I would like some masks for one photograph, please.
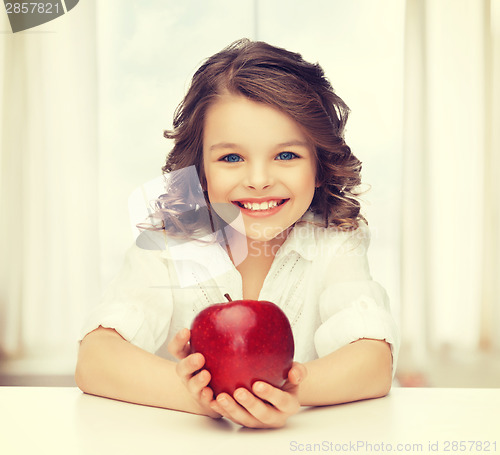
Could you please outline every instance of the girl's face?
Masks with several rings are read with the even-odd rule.
[[[248,238],[261,241],[269,241],[294,224],[310,206],[315,190],[315,162],[312,147],[298,124],[288,116],[273,107],[252,101],[242,96],[226,95],[208,108],[205,119],[203,143],[203,156],[209,201],[221,217],[229,222],[228,218],[234,219],[234,212],[241,212],[244,225],[245,234]]]

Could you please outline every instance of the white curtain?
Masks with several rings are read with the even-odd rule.
[[[496,0],[407,0],[405,32],[405,70],[402,201],[401,291],[402,368],[425,368],[427,358],[432,353],[449,351],[462,352],[500,349],[500,343],[500,139],[500,2]]]
[[[87,311],[89,302],[97,300],[99,281],[99,252],[97,222],[97,110],[95,4],[94,0],[85,0],[65,15],[36,29],[11,34],[6,14],[1,10],[0,73],[0,352],[6,358],[45,356],[67,350],[76,350],[76,336],[82,313]]]

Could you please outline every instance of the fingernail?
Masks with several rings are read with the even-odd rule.
[[[266,389],[266,385],[264,383],[260,382],[257,382],[254,387],[256,392],[264,392]]]
[[[240,389],[236,391],[234,396],[239,400],[241,400],[245,399],[247,395],[246,396],[246,391]]]

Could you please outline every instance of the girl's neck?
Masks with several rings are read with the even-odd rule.
[[[281,246],[285,241],[289,234],[292,228],[290,227],[275,237],[269,240],[264,241],[252,239],[247,237],[247,245],[249,256],[264,257],[274,257]]]
[[[267,241],[258,241],[254,239],[246,238],[248,251],[246,255],[241,262],[233,262],[236,268],[240,273],[242,281],[242,291],[244,299],[259,300],[264,282],[270,270],[277,252],[286,239],[287,232],[282,235]]]
[[[233,263],[236,266],[244,261],[248,263],[255,261],[272,262],[277,252],[288,236],[293,227],[293,225],[275,237],[269,240],[258,240],[247,237],[235,230],[231,230],[230,236],[226,235],[226,249]],[[246,249],[244,246],[246,241]]]

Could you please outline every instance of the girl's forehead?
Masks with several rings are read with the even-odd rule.
[[[302,127],[290,116],[272,105],[254,101],[241,95],[225,95],[218,98],[207,110],[204,122],[204,141],[222,140],[228,141],[232,137],[243,140],[247,139],[251,140],[266,139],[279,142],[308,142]]]

